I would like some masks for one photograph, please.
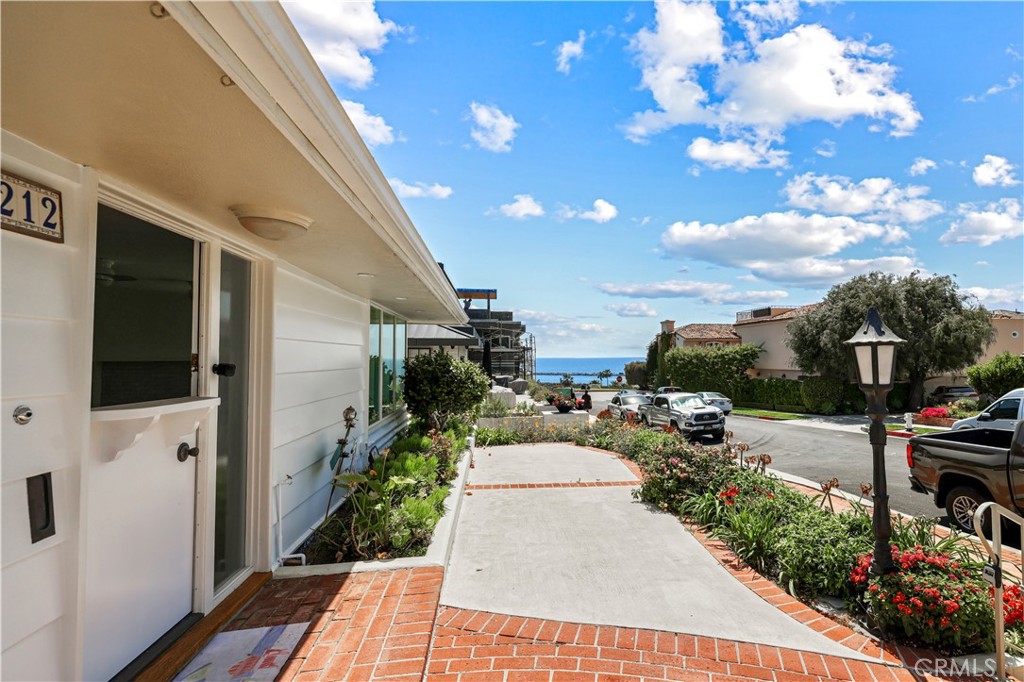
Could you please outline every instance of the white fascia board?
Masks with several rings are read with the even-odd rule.
[[[172,16],[216,62],[369,225],[452,316],[446,322],[465,323],[468,319],[454,291],[353,125],[343,107],[279,2],[231,2],[169,2],[164,5]]]

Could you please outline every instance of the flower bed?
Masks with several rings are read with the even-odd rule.
[[[946,655],[990,650],[994,633],[990,592],[983,580],[975,548],[959,534],[936,538],[935,519],[894,519],[892,540],[897,572],[883,577],[867,576],[872,544],[870,511],[855,503],[849,511],[834,511],[831,496],[838,483],[834,480],[822,485],[823,495],[811,498],[764,471],[771,458],[766,455],[748,456],[744,445],[727,443],[720,447],[697,446],[668,433],[603,420],[588,426],[526,434],[478,433],[478,445],[539,440],[566,441],[616,452],[639,464],[644,482],[634,493],[636,498],[696,523],[729,546],[738,557],[800,599],[811,601],[818,597],[837,597],[847,601],[851,616],[891,641],[931,648]],[[1018,586],[1011,586],[1004,602],[1009,637],[1024,639],[1024,606]]]
[[[351,561],[419,556],[425,552],[432,538],[434,529],[442,515],[450,483],[455,476],[458,457],[466,448],[467,426],[457,423],[445,433],[431,431],[426,435],[415,431],[396,441],[376,459],[371,461],[363,472],[346,472],[336,478],[335,487],[348,489],[348,496],[340,508],[328,517],[304,544],[300,551],[306,554],[310,564],[337,563]]]

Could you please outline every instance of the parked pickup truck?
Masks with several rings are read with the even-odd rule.
[[[973,532],[973,515],[980,503],[992,500],[1019,513],[1024,513],[1024,422],[1019,422],[1014,430],[979,428],[911,437],[907,446],[907,462],[910,468],[910,486],[917,492],[933,494],[936,506],[946,510],[952,526],[966,532]]]
[[[666,425],[675,427],[680,433],[689,436],[700,436],[708,433],[717,438],[723,437],[725,430],[725,417],[720,409],[708,405],[698,395],[691,393],[667,393],[655,395],[652,403],[639,405],[640,420],[645,425]]]

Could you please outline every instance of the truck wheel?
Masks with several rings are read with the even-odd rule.
[[[953,528],[969,534],[974,534],[974,526],[973,522],[974,514],[980,504],[989,501],[987,495],[970,486],[959,486],[952,489],[946,496],[945,508],[950,520],[950,524]]]
[[[713,433],[713,437],[717,439],[723,439],[725,434],[725,429],[720,429],[722,430],[715,430]]]
[[[641,416],[641,422],[644,427],[650,427],[648,419],[646,415],[642,415],[644,416]]]

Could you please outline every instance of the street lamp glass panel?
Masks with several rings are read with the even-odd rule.
[[[854,346],[861,386],[872,386],[874,383],[872,372],[871,345],[867,344],[863,344]]]
[[[878,344],[878,363],[879,367],[878,371],[879,381],[881,385],[889,386],[893,385],[894,363],[894,358],[895,346],[886,344]]]

